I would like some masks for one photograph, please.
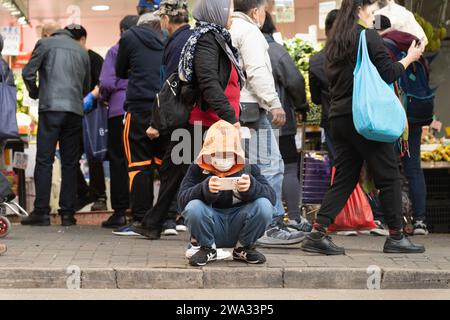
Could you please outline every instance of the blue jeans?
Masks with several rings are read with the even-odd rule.
[[[221,248],[234,248],[239,240],[241,246],[248,247],[253,246],[257,240],[263,236],[266,229],[272,220],[274,208],[267,198],[260,198],[253,202],[242,206],[225,209],[217,209],[207,205],[202,200],[194,200],[188,203],[183,213],[186,225],[189,229],[192,237],[196,240],[200,246],[216,247]]]
[[[276,193],[276,210],[274,213],[274,218],[284,215],[285,212],[282,200],[282,187],[284,175],[284,163],[279,148],[278,142],[266,113],[261,113],[258,130],[252,130],[252,135],[250,141],[245,141],[245,150],[251,164],[257,164],[261,171],[261,174],[265,177]]]
[[[413,214],[414,221],[422,220],[424,222],[426,213],[426,185],[423,171],[421,167],[421,160],[420,153],[422,130],[422,126],[413,125],[409,125],[409,139],[410,157],[406,156],[402,159],[403,162],[405,175],[409,183],[410,196],[412,204]]]

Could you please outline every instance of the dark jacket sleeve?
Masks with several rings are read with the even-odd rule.
[[[286,90],[294,105],[295,111],[300,112],[306,111],[310,108],[307,102],[305,80],[301,73],[298,71],[297,67],[292,59],[288,53],[286,52],[279,61],[277,70],[279,70],[278,75],[279,81]]]
[[[86,54],[85,57],[85,63],[84,67],[86,71],[85,78],[84,77],[83,92],[84,96],[86,96],[90,91],[91,93],[91,67],[90,60],[88,54]]]
[[[390,84],[396,81],[402,76],[405,71],[404,67],[401,63],[397,62],[393,62],[385,46],[381,37],[375,30],[367,30],[366,35],[368,47],[369,54],[372,62],[375,66],[379,72],[382,78],[386,83]]]
[[[116,65],[116,74],[118,78],[124,79],[128,79],[129,75],[128,75],[130,67],[130,49],[128,43],[127,33],[125,33],[123,37],[121,39],[119,43],[119,47]]]
[[[316,71],[317,66],[316,63],[316,57],[314,57],[310,59],[309,73],[309,81],[311,97],[313,103],[317,105],[321,105],[322,101],[321,98],[322,91],[320,78],[317,76]]]
[[[250,189],[246,192],[240,192],[239,195],[243,202],[252,202],[260,198],[265,198],[269,200],[274,207],[276,204],[276,195],[274,190],[269,184],[265,177],[261,173],[260,168],[256,165],[252,165],[251,168],[251,176],[250,174],[251,182]]]
[[[189,168],[187,174],[183,180],[179,190],[178,199],[178,205],[181,210],[184,210],[188,203],[194,200],[200,200],[210,205],[217,201],[220,195],[209,192],[209,183],[210,177],[206,178],[201,169],[198,165],[192,164]]]
[[[23,70],[22,75],[24,82],[29,93],[30,98],[35,99],[39,99],[39,89],[37,85],[37,75],[38,71],[41,67],[47,53],[46,47],[44,43],[40,39],[37,43],[33,51],[32,56],[30,60]]]
[[[207,33],[198,40],[194,61],[194,72],[196,76],[199,88],[202,98],[207,104],[207,105],[215,110],[220,118],[230,123],[235,124],[237,120],[235,112],[225,95],[219,79],[219,61],[221,48],[215,39],[213,33]]]
[[[2,81],[2,77],[5,82],[6,85],[11,86],[15,86],[14,77],[13,73],[12,72],[9,67],[8,63],[0,57],[0,84]]]

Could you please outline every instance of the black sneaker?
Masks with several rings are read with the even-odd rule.
[[[25,226],[50,226],[51,224],[49,215],[42,215],[34,213],[31,213],[29,217],[24,218],[21,220],[21,224]]]
[[[302,250],[306,252],[323,254],[324,255],[345,255],[345,250],[343,247],[339,247],[333,243],[332,238],[323,233],[317,232],[311,234],[307,236],[302,245]]]
[[[425,247],[421,245],[414,245],[406,235],[402,235],[400,239],[397,239],[390,237],[387,238],[385,243],[383,252],[386,253],[400,253],[407,254],[424,253],[425,251]]]
[[[127,221],[125,216],[125,212],[115,212],[114,214],[109,217],[109,219],[103,222],[102,223],[102,227],[105,228],[116,229],[121,227],[127,224]]]
[[[262,264],[266,262],[266,259],[264,255],[253,248],[247,248],[242,247],[234,249],[233,254],[233,259],[238,261],[242,261],[251,264]]]
[[[67,215],[65,216],[61,216],[61,226],[67,227],[76,225],[77,224],[77,220],[75,219],[73,215]]]
[[[208,247],[201,247],[200,250],[189,259],[189,264],[192,266],[204,266],[208,263],[213,262],[217,260],[217,252],[215,249]]]
[[[96,200],[92,206],[91,209],[92,212],[105,211],[107,211],[107,205],[106,200],[102,199],[98,199],[100,200]]]

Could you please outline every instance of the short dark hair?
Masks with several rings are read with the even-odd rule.
[[[87,38],[87,31],[83,26],[75,24],[73,24],[66,26],[64,29],[70,31],[73,37],[76,41],[80,41],[83,37]]]
[[[251,9],[257,8],[261,6],[266,4],[268,0],[234,0],[234,11],[238,12],[249,13]]]
[[[261,29],[262,33],[266,34],[270,34],[271,35],[278,31],[277,30],[272,16],[269,12],[266,11],[266,17],[265,22],[262,28]]]
[[[339,11],[338,9],[333,9],[335,10],[330,11],[327,16],[325,22],[325,29],[326,35],[328,35],[332,28],[337,18]]]
[[[186,12],[176,15],[177,16],[168,15],[169,17],[169,22],[173,24],[180,24],[189,23],[189,13],[187,10]]]
[[[382,31],[386,30],[392,27],[391,21],[390,20],[387,16],[381,15],[376,15],[375,18],[375,29]]]
[[[121,31],[125,31],[129,29],[134,26],[136,26],[139,19],[140,18],[136,15],[128,15],[123,18],[120,23],[120,29]]]

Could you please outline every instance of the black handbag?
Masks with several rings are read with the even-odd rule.
[[[239,119],[242,126],[249,127],[249,128],[258,129],[261,110],[260,105],[257,103],[242,103],[240,104],[241,108],[240,119]]]

